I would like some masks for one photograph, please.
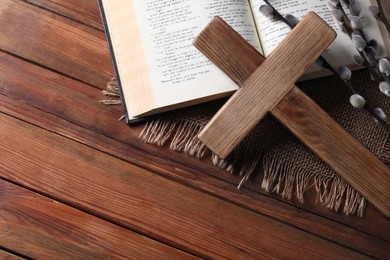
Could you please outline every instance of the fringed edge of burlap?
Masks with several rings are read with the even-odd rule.
[[[102,94],[104,95],[105,99],[100,101],[100,103],[102,103],[106,105],[119,105],[121,104],[120,95],[119,89],[117,83],[116,78],[112,78],[107,84],[105,90],[102,90]]]
[[[297,169],[296,167],[290,168],[287,164],[276,158],[265,155],[263,158],[263,170],[264,174],[262,183],[261,188],[268,192],[277,194],[281,195],[283,199],[290,200],[294,197],[297,198],[300,203],[303,203],[304,199],[304,194],[306,190],[310,185],[311,173],[309,169]]]
[[[179,120],[171,118],[166,118],[164,119],[160,119],[146,123],[146,124],[142,132],[140,133],[139,138],[146,143],[153,144],[160,146],[166,145],[167,141],[170,140],[170,144],[169,146],[172,150],[189,154],[198,158],[202,158],[207,151],[207,147],[199,140],[197,136],[200,131],[202,127],[195,123],[184,120]]]
[[[281,161],[280,159],[268,156],[266,151],[259,146],[254,147],[247,145],[243,144],[236,148],[233,152],[227,159],[223,160],[219,158],[214,154],[211,156],[213,164],[230,173],[241,176],[241,180],[238,185],[239,188],[243,187],[253,174],[262,169],[263,173],[261,187],[267,192],[279,194],[284,199],[290,201],[295,198],[302,204],[304,201],[304,195],[307,189],[314,186],[317,194],[317,201],[324,205],[331,210],[349,215],[363,216],[366,204],[366,200],[362,196],[343,180],[337,176],[324,176],[320,174],[315,174],[309,169],[305,169],[297,167],[292,167]],[[196,137],[203,127],[195,123],[184,120],[177,120],[177,118],[169,118],[167,119],[161,119],[147,123],[138,137],[144,142],[161,146],[169,144],[169,146],[172,150],[189,154],[198,158],[203,158],[209,149]],[[390,158],[390,142],[386,143],[387,158]]]
[[[387,165],[390,166],[390,135],[389,135],[386,142],[385,143],[382,150],[380,154],[380,158],[379,159]]]
[[[356,215],[360,217],[363,216],[366,204],[366,200],[362,196],[340,177],[327,175],[325,176],[319,173],[313,173],[311,169],[307,169],[296,167],[291,167],[279,160],[280,159],[265,156],[263,165],[264,175],[262,184],[262,188],[268,192],[273,192],[280,195],[285,199],[290,201],[295,197],[300,203],[304,203],[304,195],[306,190],[314,184],[317,195],[316,200],[330,209],[337,212],[341,211],[347,215]]]

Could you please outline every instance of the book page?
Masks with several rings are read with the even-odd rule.
[[[247,40],[259,50],[260,46],[249,4],[247,0],[198,0],[195,5],[194,0],[169,0],[165,1],[157,0],[133,1],[127,2],[134,6],[137,24],[141,38],[149,76],[153,92],[155,107],[162,107],[195,99],[232,92],[237,89],[235,83],[231,80],[206,58],[192,45],[192,41],[211,20],[214,16],[218,15],[231,25]],[[131,41],[127,47],[132,48]],[[133,86],[139,88],[143,86]]]
[[[327,0],[272,0],[271,3],[282,15],[291,14],[301,20],[309,11],[314,11],[337,32],[337,38],[323,55],[332,66],[336,68],[340,66],[353,64],[352,56],[358,53],[348,35],[342,32],[336,21],[333,18],[329,9],[326,4]],[[291,30],[289,27],[282,22],[267,18],[260,14],[259,7],[265,2],[257,0],[249,0],[254,11],[254,15],[261,43],[265,56],[268,56],[273,50]],[[364,19],[364,30],[367,34],[369,39],[376,39],[381,46],[385,46],[376,21],[367,11],[371,1],[359,0],[363,11],[360,17]],[[385,48],[380,49],[377,56],[384,56],[388,53]],[[320,70],[319,66],[313,65],[308,72],[312,72]]]

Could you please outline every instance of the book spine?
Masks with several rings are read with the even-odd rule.
[[[103,0],[98,0],[99,11],[100,11],[101,16],[108,45],[111,56],[112,63],[119,91],[121,102],[122,103],[125,120],[127,124],[131,125],[133,120],[129,118],[125,101],[119,73],[115,56],[109,30],[107,21],[104,9]]]

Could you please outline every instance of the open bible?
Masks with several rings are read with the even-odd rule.
[[[219,16],[225,20],[263,55],[267,57],[290,30],[285,24],[262,16],[258,10],[263,1],[259,0],[142,0],[98,0],[113,60],[114,67],[127,123],[156,114],[212,100],[231,95],[239,87],[191,45],[193,40],[214,16]],[[325,0],[274,0],[273,4],[283,14],[292,14],[299,19],[310,11],[314,11],[336,30],[338,37],[323,55],[334,67],[353,64],[353,56],[357,52],[348,36],[340,31],[339,27],[332,17]],[[376,39],[382,47],[379,51],[378,56],[387,56],[389,43],[388,36],[374,18],[368,14],[369,0],[359,0],[363,10],[361,15],[364,19],[365,29],[369,39]],[[326,75],[327,74],[314,64],[303,77],[307,79]]]

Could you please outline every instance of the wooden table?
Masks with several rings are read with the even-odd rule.
[[[102,98],[101,91],[113,75],[113,71],[96,0],[1,0],[0,7],[0,258],[7,258],[133,258],[231,258],[235,259],[296,257],[311,258],[390,258],[390,221],[369,205],[364,217],[345,216],[328,210],[317,204],[314,192],[308,195],[304,204],[284,202],[278,197],[261,191],[255,181],[239,192],[236,188],[240,179],[214,167],[208,159],[200,160],[163,148],[145,144],[136,139],[143,126],[131,128],[116,120],[121,116],[121,107],[105,106],[97,102]]]

